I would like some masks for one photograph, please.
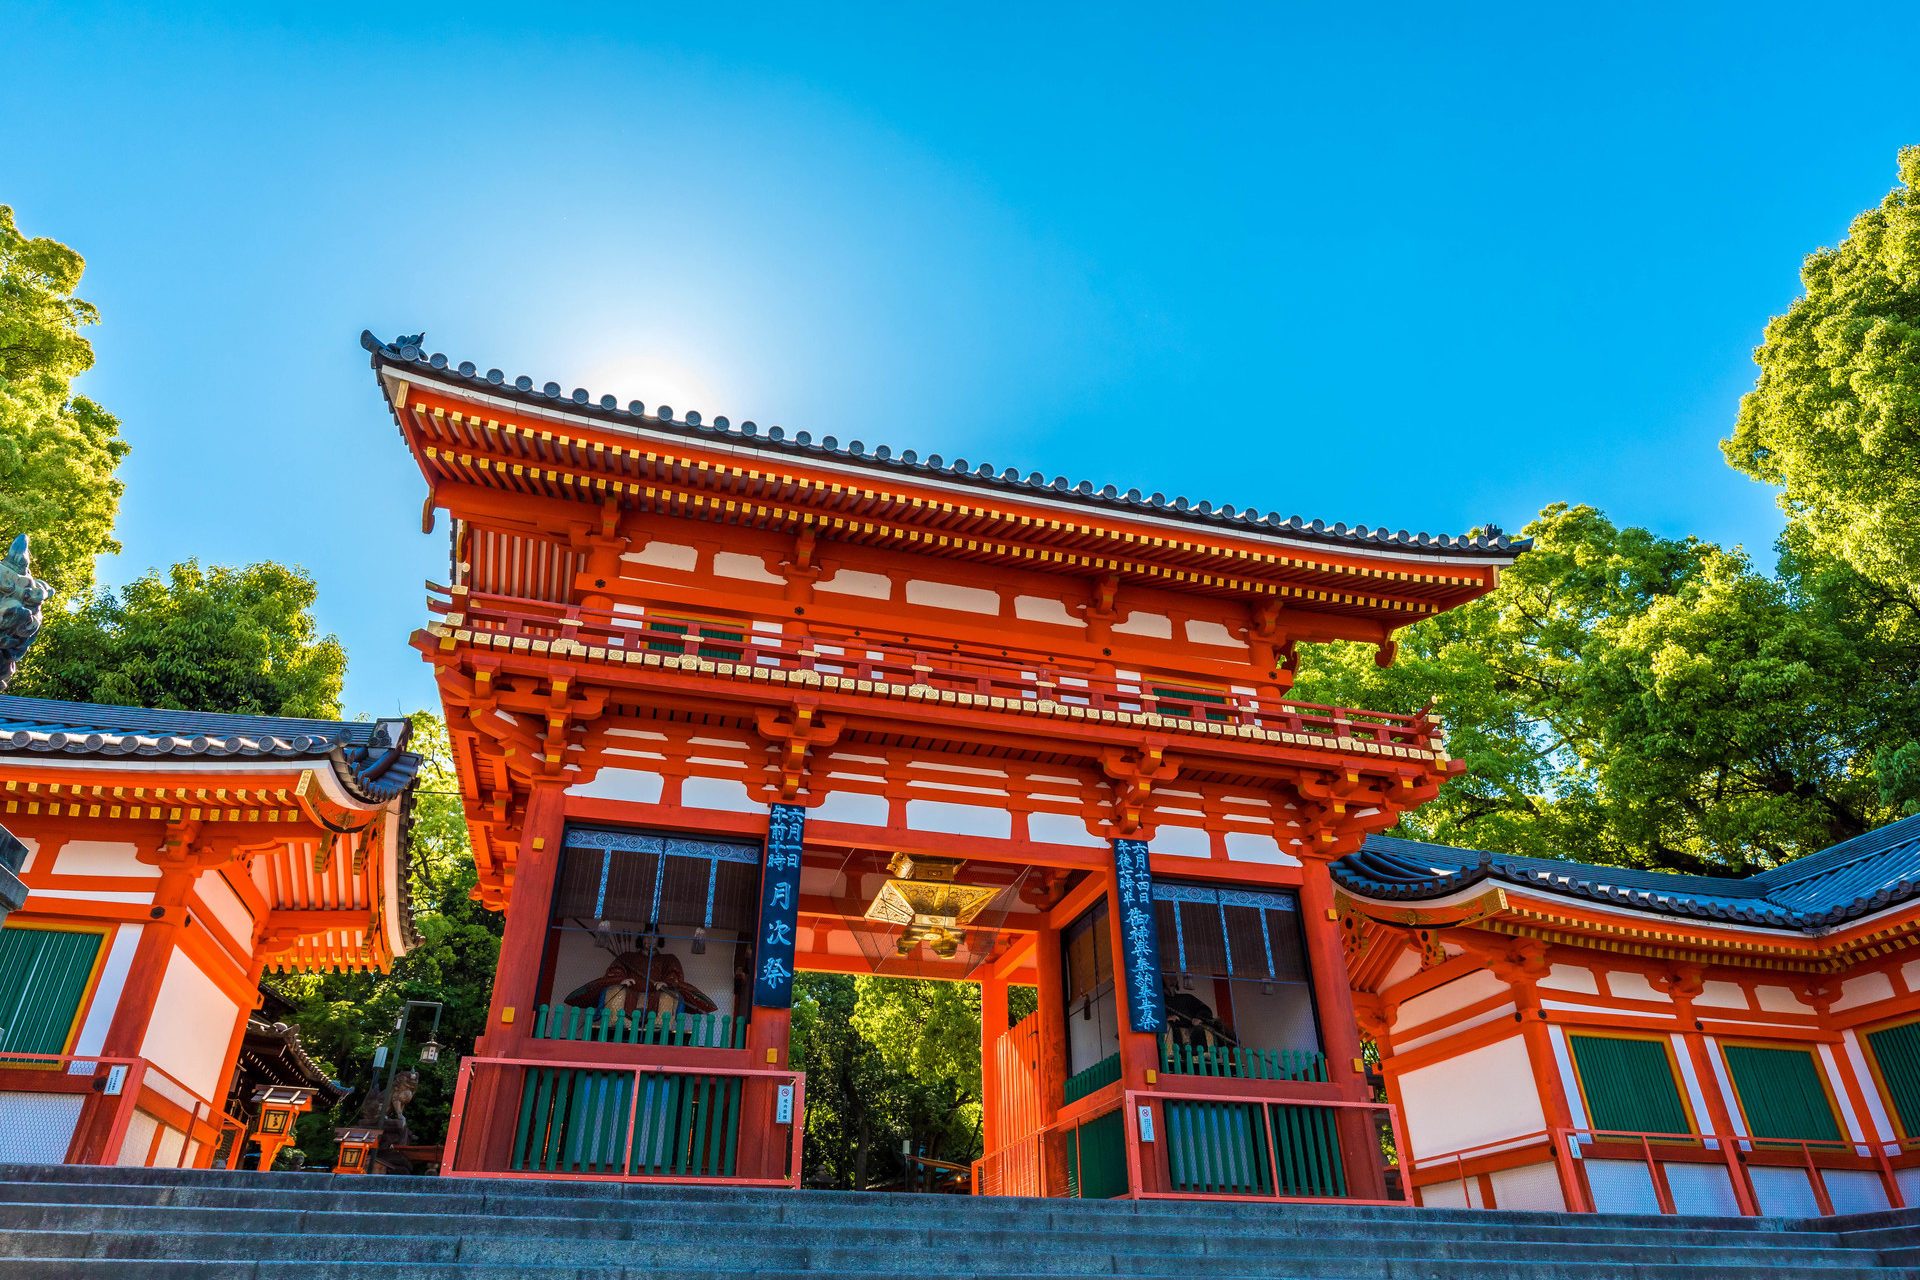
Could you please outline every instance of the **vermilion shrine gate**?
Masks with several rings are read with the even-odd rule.
[[[969,980],[982,986],[987,1152],[975,1176],[982,1191],[1383,1198],[1381,1106],[1364,1072],[1328,867],[1457,772],[1432,717],[1293,704],[1286,698],[1300,644],[1360,641],[1391,662],[1396,629],[1486,593],[1519,549],[1500,537],[1442,538],[1315,524],[713,420],[507,378],[365,337],[382,390],[429,486],[425,522],[448,517],[450,574],[414,644],[436,669],[486,903],[507,913],[488,1029],[463,1069],[447,1171],[491,1174],[797,1180],[799,1080],[787,1063],[792,974],[807,970]],[[1009,1028],[1008,985],[1037,987],[1038,1012]]]

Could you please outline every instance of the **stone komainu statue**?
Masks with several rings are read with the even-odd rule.
[[[0,559],[0,691],[4,691],[16,670],[20,659],[40,629],[43,605],[52,591],[47,583],[31,576],[27,535],[21,534],[14,539],[6,556]]]

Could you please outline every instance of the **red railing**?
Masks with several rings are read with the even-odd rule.
[[[1752,1172],[1756,1169],[1792,1170],[1804,1175],[1813,1204],[1821,1216],[1836,1212],[1829,1176],[1841,1172],[1867,1172],[1875,1175],[1891,1208],[1906,1207],[1897,1174],[1901,1169],[1920,1168],[1920,1139],[1878,1140],[1758,1138],[1723,1134],[1671,1134],[1556,1127],[1414,1160],[1411,1177],[1418,1190],[1458,1184],[1465,1207],[1491,1207],[1480,1180],[1507,1170],[1552,1162],[1566,1207],[1575,1212],[1607,1211],[1611,1206],[1600,1203],[1587,1169],[1594,1164],[1636,1164],[1644,1173],[1654,1206],[1661,1215],[1699,1210],[1678,1207],[1671,1177],[1675,1168],[1712,1166],[1725,1169],[1727,1192],[1738,1213],[1751,1217],[1767,1212]]]
[[[1091,1123],[1118,1110],[1121,1104],[1117,1099],[1105,1105],[1093,1105],[1067,1119],[1056,1121],[971,1162],[971,1191],[972,1195],[1069,1198],[1084,1198],[1089,1170],[1108,1153],[1091,1149],[1085,1130]]]
[[[0,1162],[85,1164],[145,1167],[208,1167],[223,1144],[236,1151],[244,1139],[246,1126],[165,1070],[146,1059],[0,1052],[0,1093],[35,1101],[14,1107],[10,1122],[0,1130]]]
[[[984,649],[905,635],[818,624],[790,624],[779,632],[755,630],[753,616],[701,611],[709,631],[729,630],[729,635],[699,635],[700,623],[672,616],[585,614],[578,608],[519,598],[464,591],[453,597],[429,599],[429,607],[453,625],[506,648],[533,641],[569,643],[586,655],[597,649],[619,660],[634,652],[661,654],[681,664],[727,663],[737,672],[775,671],[857,692],[874,692],[874,686],[966,694],[997,709],[1094,717],[1159,715],[1167,727],[1219,732],[1243,727],[1297,735],[1333,750],[1350,743],[1430,752],[1442,747],[1442,732],[1437,719],[1274,699],[1193,682],[1195,678],[1171,672],[1124,679],[1062,664],[1056,657],[1006,648]]]
[[[460,1064],[441,1168],[449,1176],[590,1179],[603,1181],[798,1187],[804,1134],[804,1072],[650,1064],[621,1065],[585,1060],[467,1057]]]

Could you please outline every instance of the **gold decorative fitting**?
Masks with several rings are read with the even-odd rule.
[[[890,878],[882,887],[865,913],[868,920],[903,927],[895,949],[904,956],[923,944],[941,958],[954,957],[965,937],[965,927],[1001,892],[997,888],[954,883],[963,861],[956,859],[918,857],[897,853],[889,862]]]

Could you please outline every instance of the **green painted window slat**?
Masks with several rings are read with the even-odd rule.
[[[1593,1035],[1570,1035],[1569,1040],[1585,1094],[1590,1126],[1598,1130],[1677,1134],[1694,1132],[1680,1097],[1665,1041]]]
[[[1920,1137],[1920,1020],[1871,1032],[1865,1036],[1898,1118],[1901,1130],[1908,1137]]]
[[[1120,1056],[1117,1052],[1067,1079],[1063,1088],[1063,1104],[1079,1100],[1120,1079],[1121,1075]]]
[[[722,1014],[694,1015],[637,1011],[604,1011],[566,1006],[539,1005],[536,1009],[533,1037],[543,1039],[737,1049],[744,1045],[745,1017]]]
[[[14,927],[0,929],[0,1052],[64,1054],[104,938],[98,933]]]
[[[1750,1131],[1755,1137],[1836,1140],[1842,1136],[1822,1081],[1820,1069],[1810,1049],[1725,1045],[1723,1051]]]

